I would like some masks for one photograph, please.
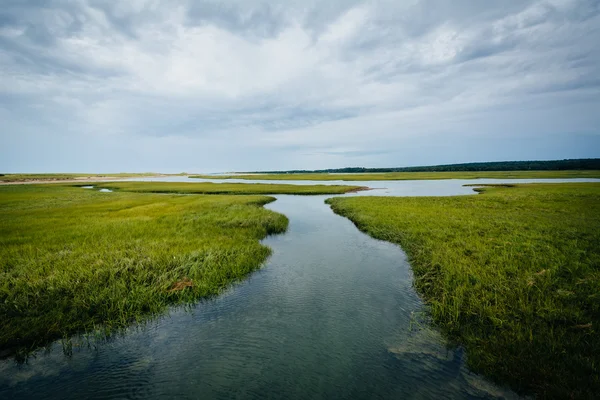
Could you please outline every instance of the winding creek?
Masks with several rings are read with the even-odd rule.
[[[72,356],[65,356],[59,341],[21,366],[12,360],[0,360],[0,399],[78,399],[239,398],[332,399],[337,398],[410,399],[453,398],[459,399],[518,398],[515,394],[467,371],[462,350],[449,347],[434,329],[429,328],[423,317],[424,305],[412,287],[412,274],[404,253],[395,245],[373,239],[362,233],[348,220],[334,214],[323,201],[330,196],[277,196],[277,201],[265,207],[288,216],[290,223],[287,233],[266,238],[263,243],[273,249],[273,254],[263,268],[214,299],[203,301],[189,309],[175,308],[168,314],[144,326],[130,328],[126,334],[92,347],[74,344]],[[500,182],[495,180],[341,182],[383,188],[352,195],[453,195],[474,193],[462,184]],[[301,181],[282,181],[286,183],[305,184]],[[321,184],[335,184],[340,182],[317,182]]]

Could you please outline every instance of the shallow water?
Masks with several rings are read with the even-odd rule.
[[[379,181],[329,181],[275,180],[253,180],[231,179],[198,179],[185,176],[135,178],[130,181],[196,182],[231,183],[254,183],[277,184],[310,185],[343,185],[368,187],[372,190],[348,194],[345,196],[446,196],[474,194],[472,187],[466,187],[463,185],[510,183],[549,183],[572,182],[600,182],[600,179],[583,178],[569,179],[462,179],[428,180]]]
[[[265,207],[289,216],[289,232],[265,239],[263,243],[273,249],[273,254],[264,267],[216,298],[201,302],[189,310],[176,309],[143,327],[133,327],[124,335],[88,348],[75,340],[72,355],[65,356],[60,342],[39,353],[22,366],[9,359],[0,361],[0,399],[159,398],[299,398],[396,398],[419,399],[444,398],[515,398],[514,394],[470,373],[464,365],[464,353],[459,349],[447,348],[444,339],[423,320],[424,306],[412,287],[412,274],[404,253],[395,245],[373,239],[357,230],[349,220],[334,214],[323,201],[330,196],[277,196],[277,201]],[[378,194],[431,195],[470,194],[473,189],[461,187],[462,181],[374,182],[389,187]],[[358,194],[372,195],[375,190]]]
[[[110,189],[104,188],[102,188],[97,191],[101,192],[105,192],[107,193],[110,192],[114,192]],[[95,186],[89,185],[87,186],[82,186],[79,188],[86,189],[95,189]]]

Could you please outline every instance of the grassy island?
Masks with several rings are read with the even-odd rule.
[[[312,194],[344,193],[356,187],[328,186],[257,185],[236,184],[140,182],[96,183],[92,190],[60,184],[0,186],[0,342],[0,350],[31,349],[57,338],[95,329],[112,330],[149,317],[162,311],[169,305],[186,303],[215,294],[232,282],[260,267],[271,251],[258,241],[267,235],[284,232],[288,224],[287,217],[262,208],[274,198],[258,195],[267,193]],[[180,195],[172,193],[213,193],[209,195]],[[113,193],[101,193],[97,188],[111,188]]]
[[[470,367],[520,390],[533,392],[544,398],[593,398],[600,391],[600,183],[570,183],[566,184],[535,184],[480,188],[482,195],[475,196],[402,198],[377,197],[336,198],[328,200],[335,212],[352,220],[358,228],[376,238],[399,244],[407,253],[415,274],[415,285],[427,302],[433,319],[451,339],[466,347]]]

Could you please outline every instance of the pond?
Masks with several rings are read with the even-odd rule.
[[[427,322],[424,305],[412,286],[412,273],[403,251],[395,245],[373,239],[359,231],[349,220],[334,214],[323,201],[330,196],[276,196],[277,200],[265,207],[288,216],[290,223],[287,233],[266,238],[263,243],[273,249],[273,254],[263,268],[214,299],[200,302],[189,309],[175,308],[168,314],[140,327],[132,327],[123,335],[89,348],[74,341],[71,355],[66,356],[58,342],[21,365],[11,360],[0,361],[0,398],[38,399],[99,398],[107,399],[214,398],[288,399],[383,398],[429,399],[434,398],[476,399],[495,398],[518,398],[515,394],[467,371],[463,350],[450,347]],[[387,188],[354,194],[453,195],[474,193],[471,188],[462,187],[463,183],[490,183],[490,180],[449,181],[397,181],[367,182],[366,186],[378,186]]]
[[[102,192],[108,193],[113,191],[111,189],[103,188],[102,188],[97,191]],[[86,185],[88,186],[82,186],[79,188],[86,189],[95,189],[95,186],[91,185]]]

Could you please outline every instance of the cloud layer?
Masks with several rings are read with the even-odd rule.
[[[431,0],[393,1],[176,1],[144,0],[128,1],[4,0],[0,13],[0,169],[7,171],[214,171],[361,166],[395,166],[485,160],[600,157],[600,3],[595,0],[492,0],[484,2]]]

